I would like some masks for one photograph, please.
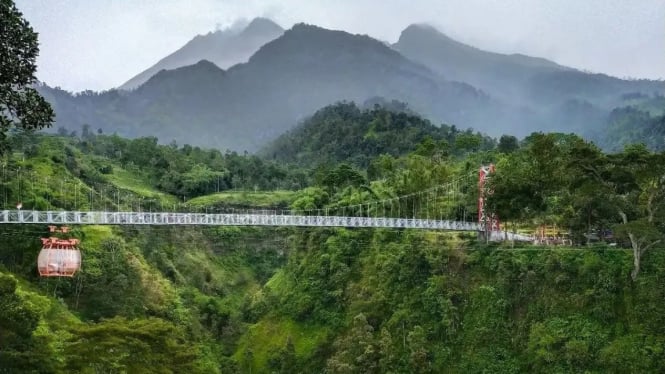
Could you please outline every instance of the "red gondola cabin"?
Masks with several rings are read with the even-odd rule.
[[[76,272],[80,269],[81,263],[81,254],[78,248],[79,239],[61,239],[54,237],[49,238],[42,238],[42,248],[38,257],[37,263],[40,276],[49,277],[73,277]]]

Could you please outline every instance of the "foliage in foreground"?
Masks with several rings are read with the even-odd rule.
[[[23,19],[22,14],[10,0],[2,0],[0,4],[0,54],[0,107],[0,156],[9,149],[8,134],[17,130],[34,130],[49,126],[53,120],[54,113],[51,107],[32,85],[36,83],[36,59],[39,51],[36,34],[27,21]]]

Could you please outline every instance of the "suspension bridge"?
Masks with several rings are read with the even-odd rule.
[[[41,189],[29,175],[22,179],[20,172],[14,172],[18,179],[12,189],[3,183],[4,203],[0,212],[0,224],[79,225],[158,225],[168,226],[189,225],[216,226],[273,226],[318,227],[385,228],[482,232],[489,232],[492,239],[507,239],[530,240],[528,237],[501,232],[497,218],[485,211],[484,203],[486,190],[483,184],[493,169],[483,166],[478,175],[479,198],[478,203],[478,216],[467,214],[462,188],[470,188],[471,176],[466,176],[441,185],[396,197],[374,198],[367,202],[316,209],[292,210],[262,209],[258,210],[226,208],[222,209],[208,208],[204,211],[196,211],[186,203],[175,204],[171,207],[146,205],[149,201],[145,196],[138,196],[111,186],[91,186],[78,182],[65,190],[65,183],[61,181],[57,205],[67,209],[35,209],[39,203],[38,194]],[[8,192],[21,203],[10,209]],[[41,201],[41,205],[51,208],[51,201]]]
[[[225,213],[149,212],[63,211],[41,211],[5,210],[0,212],[0,223],[15,224],[45,224],[52,225],[56,224],[77,225],[81,224],[96,225],[190,225],[235,226],[298,226],[321,227],[354,227],[377,228],[402,228],[436,230],[473,231],[483,231],[482,225],[474,222],[411,218],[373,217],[309,215],[281,214],[277,211],[263,211],[259,213]]]

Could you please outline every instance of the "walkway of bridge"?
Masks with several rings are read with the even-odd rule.
[[[161,212],[145,212],[67,211],[39,211],[5,210],[0,212],[0,224],[93,225],[196,225],[219,226],[281,226],[304,227],[341,227],[364,228],[392,228],[484,232],[484,226],[474,222],[410,218],[331,216],[294,215],[282,214],[269,214],[269,210],[261,213],[227,214]],[[531,237],[523,235],[496,231],[490,234],[490,240],[497,241],[506,239],[511,240],[531,241]]]
[[[104,225],[198,225],[221,226],[283,226],[328,227],[403,228],[435,230],[472,231],[482,231],[482,226],[474,222],[411,218],[370,217],[303,215],[278,214],[267,210],[260,213],[225,214],[165,212],[118,212],[96,211],[39,211],[5,210],[0,212],[0,224],[47,224],[58,225],[62,224],[73,225],[81,224]]]

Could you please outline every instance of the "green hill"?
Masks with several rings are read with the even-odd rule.
[[[442,125],[437,127],[429,121],[407,110],[392,110],[382,102],[375,104],[373,108],[361,109],[353,103],[340,103],[322,108],[301,124],[278,138],[259,152],[266,158],[311,167],[322,165],[335,165],[341,162],[346,162],[366,169],[372,160],[381,155],[402,156],[419,149],[423,152],[434,152],[429,147],[437,148],[444,157],[451,153],[464,151],[459,146],[459,141],[466,136],[475,143],[475,150],[493,148],[494,140],[471,130],[461,131],[454,126]]]

